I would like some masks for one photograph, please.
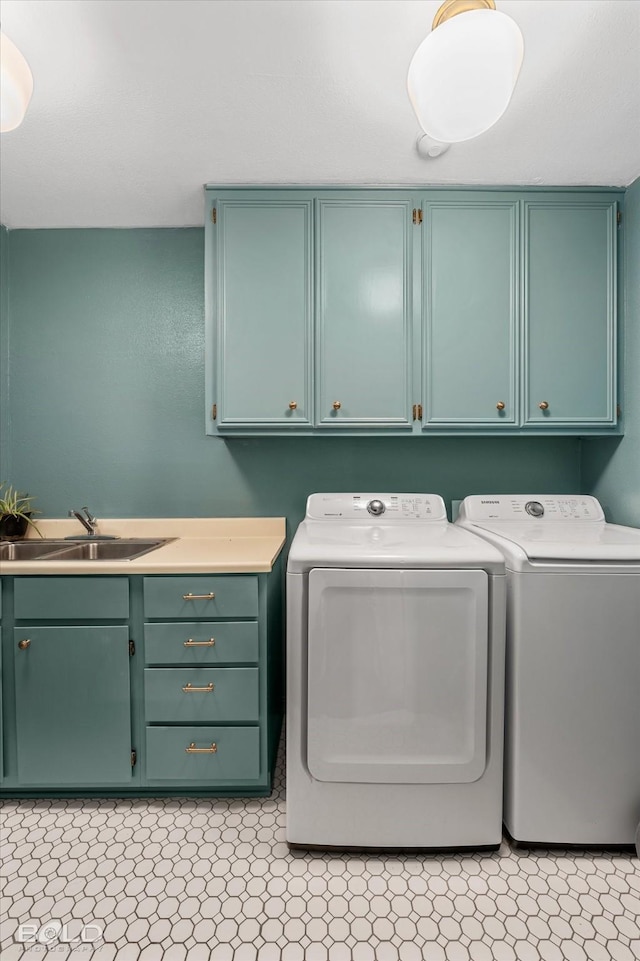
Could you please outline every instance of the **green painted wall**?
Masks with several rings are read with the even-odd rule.
[[[640,527],[640,178],[626,191],[624,222],[624,276],[625,347],[623,359],[624,377],[624,395],[622,399],[624,437],[619,441],[603,439],[583,441],[583,491],[593,493],[602,503],[609,520],[617,523]]]
[[[35,496],[44,514],[64,517],[69,507],[87,505],[99,516],[287,515],[292,529],[302,516],[306,495],[317,490],[411,490],[440,492],[447,501],[472,492],[576,492],[580,490],[580,441],[575,438],[306,438],[218,440],[204,435],[203,230],[150,230],[51,230],[10,232],[9,353],[5,359],[11,371],[8,426],[2,439],[6,477]]]

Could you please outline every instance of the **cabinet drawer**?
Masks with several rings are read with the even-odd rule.
[[[255,727],[146,727],[146,770],[148,780],[171,780],[207,782],[239,782],[258,778],[260,771],[260,729]],[[196,752],[186,751],[192,744]],[[213,744],[216,749],[214,753],[211,749]],[[198,748],[206,753],[198,753]]]
[[[248,575],[226,575],[220,576],[206,575],[144,577],[144,612],[147,617],[158,618],[177,618],[256,617],[258,612],[258,592],[257,577]]]
[[[52,619],[77,620],[84,621],[98,619],[123,620],[129,617],[129,586],[127,577],[91,576],[61,577],[53,576],[37,577],[16,577],[15,582],[15,618],[25,620]]]
[[[189,665],[193,664],[212,665],[223,663],[258,662],[258,625],[257,621],[217,622],[197,622],[157,623],[145,625],[145,663],[149,665],[168,664]]]
[[[144,670],[145,702],[145,714],[147,722],[199,722],[222,721],[248,721],[257,720],[259,716],[259,689],[257,668],[221,668],[217,669],[199,668],[186,669],[148,668]]]

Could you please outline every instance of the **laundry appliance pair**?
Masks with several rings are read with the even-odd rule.
[[[457,525],[448,522],[442,497],[432,494],[312,494],[290,550],[287,572],[287,838],[291,846],[334,848],[474,848],[499,846],[502,837],[505,662],[505,613],[508,608],[507,752],[505,759],[506,826],[515,839],[533,843],[631,844],[640,813],[639,686],[640,532],[606,525],[597,500],[578,497],[470,497],[464,502]],[[586,739],[573,738],[575,711],[592,715],[585,727]],[[580,810],[578,791],[590,791],[592,802]],[[607,805],[606,790],[594,784],[609,783],[616,796]],[[578,679],[578,690],[562,698],[562,689]],[[513,521],[506,534],[491,528]],[[518,542],[520,569],[511,557]],[[534,550],[532,544],[544,544],[544,555]],[[531,573],[540,580],[516,579]],[[573,613],[584,603],[584,616]],[[525,522],[526,543],[519,526]]]

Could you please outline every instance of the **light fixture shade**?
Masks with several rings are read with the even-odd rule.
[[[496,10],[483,9],[464,12],[442,23],[428,35],[418,48],[410,64],[408,75],[408,93],[421,128],[434,139],[449,143],[466,141],[483,133],[498,121],[507,108],[517,81],[524,55],[524,45],[522,35],[516,23],[508,16]]]
[[[33,92],[33,77],[28,64],[23,55],[15,45],[4,33],[0,33],[0,133],[9,132],[18,127],[23,120]]]

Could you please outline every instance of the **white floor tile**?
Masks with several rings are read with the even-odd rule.
[[[82,951],[58,943],[52,957],[104,961],[640,961],[640,862],[629,854],[513,849],[506,841],[495,855],[344,854],[290,851],[284,842],[285,805],[282,761],[271,799],[112,799],[4,801],[0,808],[0,837],[4,859],[2,877],[2,961],[40,959],[42,946],[19,943],[20,925],[63,922],[68,937],[80,938],[86,925],[98,925],[99,940]]]

